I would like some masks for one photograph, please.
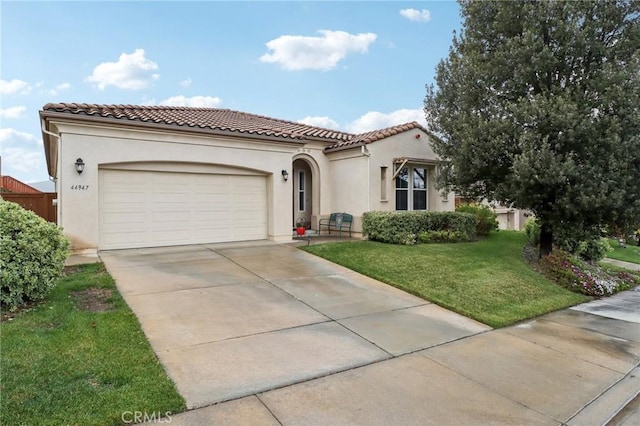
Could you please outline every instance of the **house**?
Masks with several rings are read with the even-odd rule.
[[[354,232],[362,232],[362,213],[372,210],[454,210],[454,195],[439,193],[435,187],[437,160],[430,143],[434,136],[415,122],[357,135],[258,115],[224,109],[153,106],[72,104],[46,104],[40,112],[45,154],[49,175],[55,180],[58,197],[58,220],[76,251],[84,251],[267,239],[278,241],[290,241],[295,221],[301,217],[310,229],[317,229],[318,221],[334,212],[347,212],[354,215]]]
[[[485,199],[466,198],[458,195],[455,196],[455,204],[456,208],[462,204],[473,203],[480,203],[489,206],[496,214],[496,219],[498,222],[498,229],[503,230],[513,230],[520,231],[524,229],[526,221],[533,216],[533,213],[527,210],[513,208],[502,205],[497,202],[490,202]]]
[[[0,175],[0,193],[21,193],[38,194],[43,192],[31,185],[25,183],[11,176],[5,175]]]

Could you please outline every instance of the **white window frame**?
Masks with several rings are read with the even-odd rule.
[[[396,179],[394,179],[394,196],[396,199],[396,211],[404,211],[402,210],[397,210],[397,199],[398,191],[405,191],[407,194],[407,211],[415,211],[414,206],[414,191],[421,191],[425,192],[425,209],[421,209],[417,211],[429,211],[429,181],[428,177],[429,173],[429,168],[425,165],[405,165],[399,169],[396,174]],[[414,177],[415,169],[424,169],[424,176],[425,188],[414,188]],[[407,169],[408,179],[408,188],[398,188],[397,183],[397,177],[402,169]]]

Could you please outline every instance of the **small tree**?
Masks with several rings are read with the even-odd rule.
[[[451,187],[464,196],[481,197],[533,211],[540,221],[540,256],[551,252],[554,228],[583,235],[595,232],[607,223],[640,223],[640,2],[628,0],[567,2],[563,1],[499,2],[462,0],[463,32],[454,38],[449,56],[438,64],[436,78],[437,88],[429,86],[425,100],[425,111],[429,127],[442,137],[434,142],[434,149],[444,161],[439,185]]]

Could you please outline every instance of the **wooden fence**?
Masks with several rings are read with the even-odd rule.
[[[57,198],[57,193],[2,193],[0,195],[4,200],[14,202],[20,205],[24,208],[32,211],[50,222],[57,223],[57,207],[53,205],[53,200]]]

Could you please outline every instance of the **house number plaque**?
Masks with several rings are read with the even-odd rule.
[[[73,190],[85,191],[89,189],[89,185],[71,185],[70,189]]]

